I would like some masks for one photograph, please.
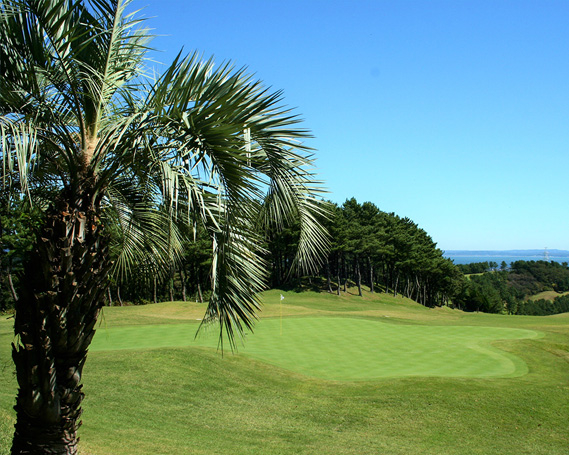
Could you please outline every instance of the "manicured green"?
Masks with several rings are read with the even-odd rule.
[[[567,420],[569,413],[569,314],[535,317],[470,314],[446,308],[428,309],[404,299],[364,293],[364,297],[288,292],[281,306],[278,290],[263,294],[266,304],[254,335],[248,335],[237,356],[227,351],[223,356],[211,347],[216,338],[215,330],[194,342],[194,334],[205,306],[192,303],[168,303],[138,307],[107,308],[85,368],[86,397],[80,446],[82,455],[121,454],[358,454],[566,454],[569,443]],[[14,415],[11,409],[16,388],[9,356],[11,320],[0,320],[0,455],[7,455]],[[439,375],[367,378],[346,377],[346,372],[371,372],[375,359],[388,356],[395,365],[384,365],[384,369],[401,370],[402,356],[413,348],[431,352],[412,364],[415,369],[425,368],[425,360],[432,360],[430,368],[439,368]],[[441,376],[445,363],[460,363],[448,357],[438,365],[431,357],[446,356],[457,348],[461,357],[480,356],[495,377]],[[318,363],[324,349],[336,360],[313,366],[302,358]],[[103,350],[117,336],[124,349]],[[499,369],[510,361],[518,368],[515,375]],[[436,337],[443,340],[434,352]],[[312,356],[309,351],[317,347],[319,354]],[[391,347],[400,355],[386,354]],[[411,334],[407,343],[399,338]],[[474,365],[481,375],[482,366]]]
[[[452,326],[444,327],[392,324],[376,320],[341,317],[266,319],[258,324],[254,334],[247,333],[239,353],[304,375],[331,380],[367,380],[386,377],[424,376],[469,377],[494,377],[519,376],[527,373],[527,367],[521,359],[491,346],[491,342],[500,339],[537,338],[538,332],[521,329]],[[119,327],[100,330],[91,347],[91,351],[126,349],[140,349],[197,345],[217,347],[218,335],[210,331],[201,335],[195,340],[187,335],[195,330],[195,325],[179,324],[174,326],[164,325]]]

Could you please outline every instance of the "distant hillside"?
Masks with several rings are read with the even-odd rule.
[[[545,250],[543,249],[529,249],[525,250],[445,250],[445,256],[462,257],[474,257],[478,256],[483,257],[502,257],[506,256],[511,257],[529,257],[533,256],[543,258],[546,250],[550,260],[556,257],[569,257],[569,250],[549,249]]]

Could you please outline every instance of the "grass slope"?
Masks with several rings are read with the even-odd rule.
[[[569,314],[546,317],[518,317],[465,313],[445,308],[427,309],[404,299],[367,294],[363,297],[287,292],[281,306],[278,290],[263,295],[266,304],[255,335],[249,335],[239,354],[222,356],[206,344],[214,342],[206,337],[194,342],[193,335],[204,309],[203,305],[175,303],[107,309],[96,343],[135,326],[144,327],[149,340],[153,330],[161,332],[151,345],[177,331],[174,346],[147,348],[141,345],[113,351],[94,345],[85,369],[85,423],[81,430],[81,453],[90,455],[113,454],[409,454],[566,454],[569,440],[566,417],[569,413]],[[388,340],[396,352],[412,351],[410,342],[397,339],[406,333],[425,338],[436,335],[448,341],[429,357],[445,356],[449,338],[460,344],[461,336],[497,358],[521,361],[528,373],[512,377],[389,377],[340,381],[321,378],[324,373],[304,371],[310,364],[309,345],[330,346],[330,356],[356,345],[359,334],[365,343],[344,357],[348,359],[369,351],[379,355],[390,347],[374,337],[391,330]],[[0,454],[7,454],[13,425],[12,405],[16,387],[9,356],[11,321],[1,320],[0,333]],[[296,342],[297,355],[288,347],[292,366],[262,357],[282,349],[269,346],[279,340],[282,313],[283,337]],[[366,370],[358,363],[333,374],[340,378],[347,372]],[[346,327],[355,337],[345,340]],[[296,327],[304,338],[292,335]],[[346,361],[325,361],[329,366]]]

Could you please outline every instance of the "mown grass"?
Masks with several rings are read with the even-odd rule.
[[[350,317],[289,317],[265,319],[257,324],[254,334],[246,332],[244,341],[240,344],[239,353],[308,376],[333,380],[368,380],[386,377],[423,376],[465,377],[496,377],[519,376],[528,372],[525,363],[518,358],[491,346],[491,342],[500,339],[513,339],[536,338],[540,336],[538,332],[522,329],[482,327],[440,326],[393,324],[379,320]],[[134,350],[165,347],[196,346],[207,346],[215,348],[220,341],[217,333],[207,332],[194,339],[187,335],[196,329],[194,324],[160,324],[140,326],[118,326],[99,330],[91,346],[91,352],[129,349]]]
[[[85,370],[85,410],[81,432],[81,453],[86,454],[378,454],[566,454],[569,443],[567,420],[569,413],[569,315],[534,317],[469,314],[447,308],[427,309],[404,299],[366,294],[363,299],[354,296],[285,292],[282,306],[278,291],[271,291],[262,296],[266,303],[258,329],[266,322],[275,337],[280,336],[280,317],[285,325],[295,318],[321,321],[325,317],[344,318],[375,323],[378,327],[428,329],[462,327],[530,330],[542,334],[541,338],[511,339],[492,342],[493,347],[514,356],[526,365],[527,375],[505,378],[434,377],[392,377],[353,381],[329,380],[281,367],[247,354],[247,346],[256,335],[248,335],[245,347],[236,355],[227,352],[222,356],[212,348],[193,344],[193,329],[198,326],[204,307],[196,304],[175,303],[106,309],[98,337],[118,327],[180,324],[190,329],[188,346],[91,351]],[[0,377],[3,386],[0,391],[0,452],[7,454],[13,419],[11,408],[16,388],[9,359],[10,321],[0,321]],[[329,345],[334,347],[334,336],[323,334]]]

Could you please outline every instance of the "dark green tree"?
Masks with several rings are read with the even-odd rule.
[[[462,285],[463,276],[450,260],[443,258],[442,253],[425,231],[421,229],[410,218],[402,218],[392,213],[383,212],[371,202],[360,204],[352,197],[340,207],[334,206],[333,215],[329,229],[331,236],[331,250],[328,260],[330,268],[334,270],[339,284],[343,276],[344,288],[348,280],[352,279],[358,288],[358,293],[362,296],[362,282],[368,282],[371,293],[375,291],[376,282],[387,292],[391,292],[395,295],[401,292],[425,305],[432,306],[447,304]]]

